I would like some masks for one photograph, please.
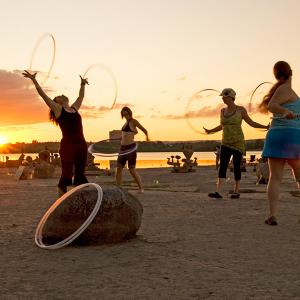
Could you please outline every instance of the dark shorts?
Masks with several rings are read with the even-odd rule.
[[[132,152],[131,153],[123,155],[119,155],[117,161],[117,166],[119,167],[123,167],[127,164],[125,163],[128,162],[128,168],[135,168],[136,164],[137,153],[136,150]],[[136,145],[134,142],[133,144],[127,145],[122,145],[120,149],[120,151],[124,151],[132,149],[136,147]]]

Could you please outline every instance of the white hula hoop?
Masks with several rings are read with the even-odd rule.
[[[89,70],[95,68],[95,67],[99,67],[101,68],[107,72],[111,78],[113,82],[115,91],[114,90],[114,95],[113,102],[110,108],[111,111],[114,107],[116,103],[118,96],[118,86],[116,78],[114,74],[111,69],[107,66],[101,63],[95,63],[97,64],[90,65],[86,70],[83,75],[83,78],[87,78],[85,77],[88,76]]]
[[[294,118],[290,119],[287,118],[282,116],[275,116],[271,117],[271,119],[278,120],[279,119],[280,120],[284,120],[284,119],[288,120],[292,120],[296,118],[300,118],[300,114],[295,114]]]
[[[128,149],[128,151],[125,151],[113,153],[108,154],[102,153],[97,152],[93,151],[93,148],[94,144],[90,145],[88,148],[89,153],[91,153],[93,155],[103,157],[110,157],[121,156],[129,154],[137,150],[138,148],[138,144],[136,143],[134,147],[132,149]]]
[[[35,235],[35,242],[37,246],[43,249],[58,249],[67,245],[73,241],[88,227],[95,217],[101,205],[103,197],[103,192],[102,188],[98,185],[94,183],[87,183],[80,185],[71,190],[66,193],[53,204],[44,215],[38,225]],[[97,201],[93,210],[89,216],[81,226],[73,233],[69,236],[63,240],[55,244],[49,245],[45,245],[42,240],[43,239],[42,235],[42,231],[47,220],[49,216],[65,199],[76,191],[83,188],[88,186],[92,186],[96,188],[98,195]]]
[[[195,99],[194,97],[199,94],[206,91],[211,91],[215,92],[220,93],[220,91],[215,89],[207,88],[208,89],[203,89],[198,91],[195,93],[190,97],[186,106],[185,113],[185,119],[190,128],[197,133],[204,135],[207,135],[207,133],[199,130],[193,125],[190,119],[189,115],[189,111],[191,104]]]
[[[55,62],[56,52],[56,42],[54,36],[50,33],[45,33],[40,37],[36,43],[32,52],[29,66],[29,70],[33,72],[32,67],[33,63],[36,53],[36,52],[40,45],[43,40],[48,37],[51,39],[52,43],[52,55],[51,62],[49,68],[45,77],[41,82],[41,83],[45,83],[46,81],[49,77],[51,73]]]

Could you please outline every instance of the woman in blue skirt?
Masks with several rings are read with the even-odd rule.
[[[275,64],[273,69],[274,75],[277,81],[270,90],[268,94],[264,97],[259,109],[263,112],[271,111],[274,117],[266,137],[265,143],[262,156],[268,158],[270,170],[270,177],[268,185],[268,197],[270,214],[265,223],[269,225],[277,225],[277,218],[280,182],[281,182],[284,167],[286,162],[292,167],[295,178],[299,188],[300,176],[300,118],[295,118],[300,112],[300,98],[292,88],[292,71],[288,63],[283,61],[280,61]]]

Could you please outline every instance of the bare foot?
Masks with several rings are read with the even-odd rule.
[[[139,189],[138,192],[139,194],[143,194],[144,193],[144,189]]]

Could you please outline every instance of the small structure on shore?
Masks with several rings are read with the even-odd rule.
[[[100,168],[98,167],[100,164],[101,163],[96,163],[94,162],[95,156],[94,157],[89,151],[87,155],[86,170],[91,171],[100,171]]]
[[[186,144],[183,144],[183,151],[184,158],[181,159],[181,156],[178,155],[174,156],[172,154],[171,158],[167,158],[167,164],[171,166],[173,166],[173,168],[170,172],[177,173],[182,173],[195,172],[195,168],[194,167],[198,166],[197,157],[194,158],[194,160],[190,160],[194,152],[192,146],[193,145],[189,143],[185,143]],[[175,157],[176,161],[173,161]]]
[[[52,153],[50,160],[51,158],[51,164],[58,167],[61,167],[61,160],[58,153],[54,153],[53,155]]]

